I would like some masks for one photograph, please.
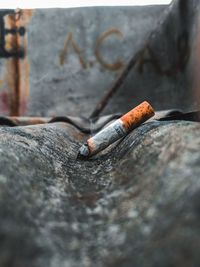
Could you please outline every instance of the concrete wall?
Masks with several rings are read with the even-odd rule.
[[[89,116],[100,99],[116,79],[130,59],[136,52],[141,51],[136,66],[131,71],[125,82],[106,108],[104,113],[125,112],[143,100],[149,100],[156,109],[177,108],[189,109],[195,105],[191,95],[191,72],[195,31],[198,3],[194,0],[190,4],[186,4],[182,11],[179,5],[179,1],[175,1],[169,6],[125,7],[104,7],[61,9],[47,9],[6,11],[0,11],[0,27],[5,30],[1,32],[0,89],[0,111],[2,115],[29,115],[33,116],[74,115]],[[189,19],[181,23],[181,12],[186,12]]]

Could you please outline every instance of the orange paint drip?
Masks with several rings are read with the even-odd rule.
[[[144,102],[140,104],[140,105],[133,109],[129,112],[120,118],[123,124],[122,124],[126,131],[128,132],[135,128],[144,122],[152,117],[155,113],[153,109],[149,103],[145,101]]]

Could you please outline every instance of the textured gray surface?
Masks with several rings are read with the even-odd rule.
[[[189,1],[179,0],[175,0],[169,6],[162,15],[156,29],[152,31],[151,35],[146,43],[147,44],[138,63],[130,73],[127,80],[113,99],[110,106],[123,105],[123,111],[125,107],[130,108],[132,102],[138,101],[140,103],[143,99],[147,99],[156,109],[181,108],[187,110],[191,109],[196,105],[196,100],[193,96],[194,79],[196,35],[197,26],[199,14],[199,1],[195,0]],[[134,87],[134,91],[130,89]],[[126,92],[126,96],[124,96],[124,92]]]
[[[141,48],[149,34],[156,25],[159,18],[162,16],[165,6],[151,6],[149,7],[102,7],[88,8],[35,10],[28,26],[28,52],[30,64],[29,87],[29,103],[28,110],[29,114],[47,116],[54,114],[82,115],[88,116],[103,94],[110,86],[122,69],[113,72],[103,67],[95,57],[94,48],[98,39],[106,31],[116,28],[124,34],[124,38],[115,33],[106,38],[100,48],[100,55],[108,64],[113,64],[119,60],[126,64],[130,57]],[[70,43],[68,49],[68,53],[62,67],[59,62],[59,57],[64,47],[68,35],[71,30],[73,34],[73,39],[78,49],[82,51],[82,56],[89,68],[83,69]],[[117,107],[107,110],[107,113],[117,112],[121,112],[122,106],[117,103]],[[131,107],[136,104],[133,97],[128,102]],[[133,85],[128,86],[128,91],[133,92]],[[93,67],[89,67],[89,60],[94,62]],[[122,100],[123,105],[127,98],[123,97]]]
[[[54,267],[101,266],[199,266],[200,262],[199,254],[200,244],[199,206],[200,184],[199,178],[200,168],[200,140],[199,135],[200,127],[199,123],[185,122],[150,122],[138,128],[120,142],[88,161],[76,161],[75,156],[79,147],[87,137],[69,125],[61,123],[46,125],[12,128],[4,128],[0,130],[0,167],[1,171],[0,180],[0,215],[1,219],[0,230],[0,266],[19,267],[32,266],[36,267],[45,266]]]
[[[195,67],[195,54],[196,32],[199,10],[199,0],[188,1],[180,0],[175,0],[168,6],[122,7],[100,7],[65,9],[48,9],[22,10],[21,14],[9,15],[9,11],[0,11],[1,27],[0,43],[3,48],[16,53],[22,48],[26,57],[21,59],[11,57],[7,58],[0,52],[1,59],[0,70],[0,112],[4,115],[20,115],[43,116],[60,115],[89,116],[101,97],[111,86],[123,69],[122,64],[125,65],[135,53],[139,52],[135,67],[130,72],[126,80],[105,110],[103,114],[124,113],[144,100],[149,101],[156,110],[175,108],[181,108],[187,110],[194,108],[196,100],[193,96],[193,86]],[[21,26],[24,30],[24,36],[20,37],[19,30]],[[110,71],[114,64],[118,68],[114,71]],[[12,35],[4,31],[13,31]],[[10,13],[14,13],[13,9]]]
[[[126,112],[145,99],[151,103],[157,110],[162,109],[177,108],[190,109],[194,107],[195,103],[192,90],[193,86],[194,57],[196,34],[196,25],[198,17],[199,1],[195,0],[189,1],[174,1],[168,6],[131,7],[102,7],[69,9],[35,10],[28,27],[29,44],[28,49],[30,68],[29,82],[30,86],[29,99],[29,114],[36,115],[66,114],[88,116],[99,100],[108,89],[122,70],[114,72],[104,68],[98,61],[94,53],[95,44],[100,36],[109,29],[116,28],[124,34],[124,40],[120,35],[112,34],[104,40],[100,47],[99,53],[103,60],[111,64],[119,60],[126,64],[136,52],[141,51],[137,62],[119,91],[107,107],[104,113],[109,114],[116,112]],[[64,47],[65,42],[70,31],[72,31],[74,42],[78,49],[82,51],[82,57],[89,68],[83,69],[70,42],[67,55],[62,66],[59,63],[59,57]],[[88,66],[90,61],[94,63],[93,67]]]

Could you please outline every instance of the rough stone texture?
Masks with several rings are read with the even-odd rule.
[[[153,121],[143,125],[119,142],[100,154],[86,161],[75,161],[78,147],[88,138],[72,126],[62,123],[33,126],[8,128],[0,128],[0,167],[1,171],[0,178],[0,266],[19,267],[29,266],[33,267],[48,266],[52,267],[103,266],[188,266],[199,266],[200,262],[199,254],[200,244],[199,238],[200,230],[199,220],[200,172],[200,124],[193,122],[159,122]]]

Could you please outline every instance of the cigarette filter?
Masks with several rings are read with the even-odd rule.
[[[126,135],[135,128],[152,117],[155,114],[153,109],[148,102],[145,101],[114,122],[105,128],[91,138],[87,140],[87,142],[80,147],[78,154],[78,158],[82,158],[89,157],[101,151],[119,139]]]

